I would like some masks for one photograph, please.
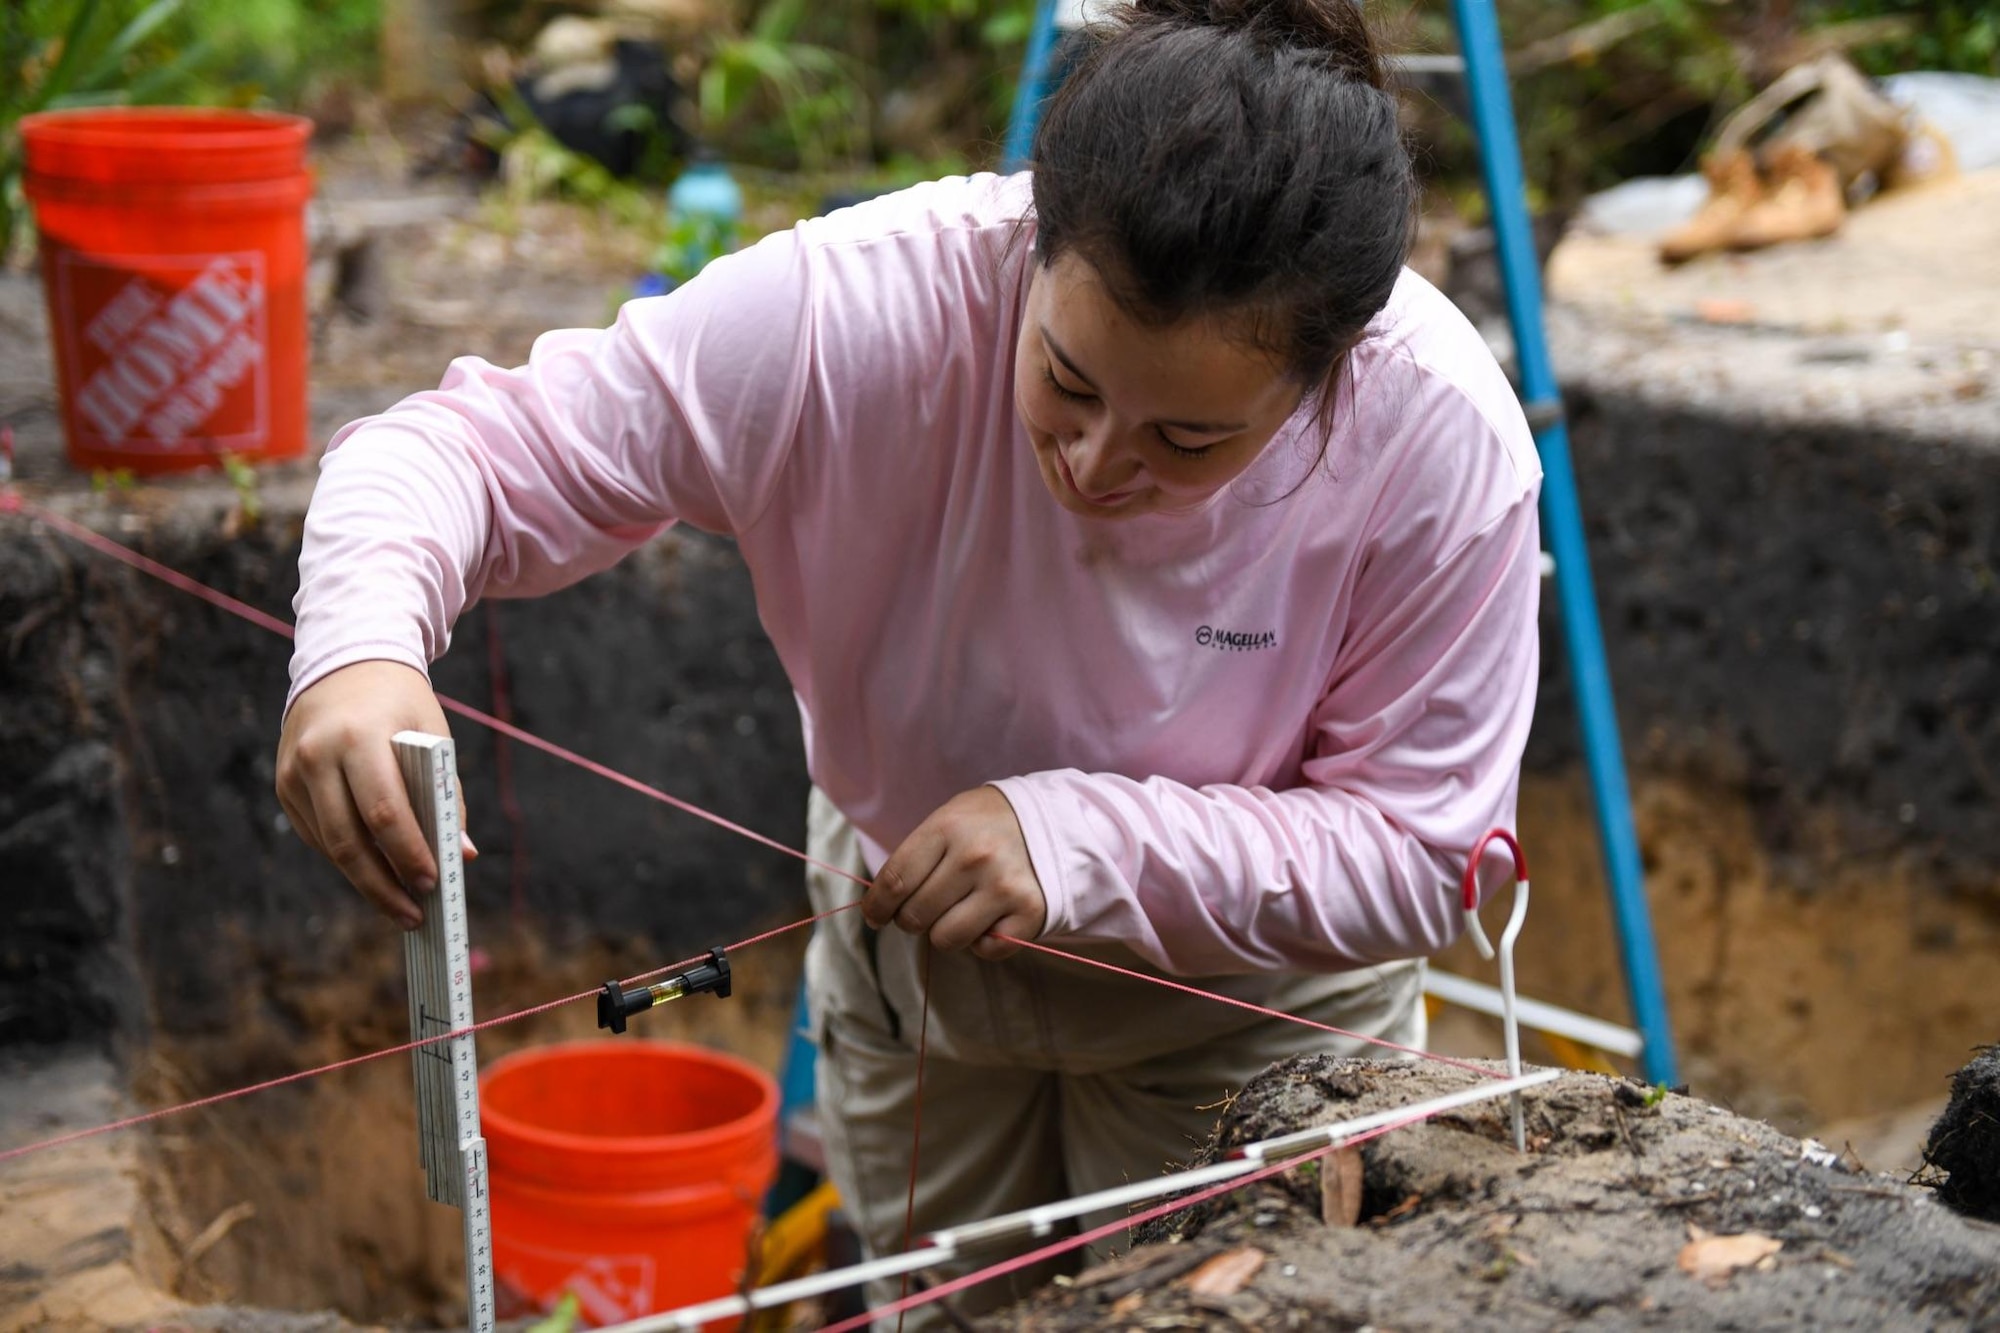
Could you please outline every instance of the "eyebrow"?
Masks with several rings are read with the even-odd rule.
[[[1235,433],[1247,429],[1247,423],[1225,423],[1164,420],[1154,424],[1198,435]],[[1098,392],[1097,387],[1088,375],[1081,370],[1053,337],[1045,323],[1038,325],[1038,330],[1048,350],[1069,372],[1093,392]]]

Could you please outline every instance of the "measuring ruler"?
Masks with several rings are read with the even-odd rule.
[[[466,1029],[474,1023],[469,942],[453,741],[447,738],[406,730],[392,740],[407,791],[438,870],[438,890],[423,907],[423,926],[404,935],[412,1041]],[[417,1047],[413,1052],[419,1142],[429,1198],[463,1210],[469,1330],[488,1333],[495,1328],[495,1289],[485,1147],[480,1124],[478,1073],[474,1034],[465,1034]]]

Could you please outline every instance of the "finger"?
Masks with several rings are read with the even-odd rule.
[[[869,925],[881,930],[894,919],[909,896],[924,884],[942,861],[945,853],[946,841],[941,831],[926,820],[886,861],[863,898],[863,914]]]
[[[410,929],[422,922],[421,909],[397,881],[393,871],[377,847],[337,770],[332,770],[316,780],[313,792],[313,807],[318,824],[319,848],[340,870],[353,886],[382,912]]]
[[[1021,940],[1033,941],[1040,933],[1042,922],[1017,912],[1003,916],[969,947],[974,956],[990,961],[1001,961],[1021,952]]]
[[[281,741],[276,768],[275,792],[291,828],[313,850],[322,850],[317,823],[313,815],[311,792],[305,775],[306,767],[288,733]]]
[[[1020,952],[1020,945],[1010,940],[999,938],[1001,932],[982,935],[969,946],[969,952],[982,960],[996,962],[1004,961]]]
[[[978,881],[954,865],[948,856],[904,902],[892,919],[897,927],[913,935],[925,934],[964,900],[977,895]]]
[[[317,825],[312,817],[310,804],[300,805],[285,788],[279,787],[277,794],[288,825],[298,838],[309,847],[317,851],[321,849]]]
[[[348,752],[342,766],[353,804],[374,843],[400,883],[417,895],[435,890],[438,867],[411,802],[390,744],[359,746]]]
[[[971,893],[962,898],[942,913],[927,934],[933,947],[943,951],[955,951],[976,945],[1002,918],[1005,912],[991,894]]]

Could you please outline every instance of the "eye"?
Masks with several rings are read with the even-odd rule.
[[[1096,400],[1094,395],[1070,389],[1062,384],[1054,375],[1051,367],[1045,362],[1044,369],[1044,378],[1047,385],[1062,399],[1076,403],[1088,403]]]
[[[1213,449],[1214,443],[1192,447],[1179,444],[1166,435],[1164,431],[1155,428],[1155,433],[1160,442],[1176,456],[1184,458],[1198,458],[1204,456]]]

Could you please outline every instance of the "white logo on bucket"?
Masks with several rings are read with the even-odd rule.
[[[564,1293],[575,1294],[582,1311],[595,1323],[621,1322],[654,1312],[658,1272],[654,1256],[645,1254],[589,1255],[527,1243],[502,1231],[498,1238],[496,1264],[504,1296],[532,1308],[553,1308]],[[558,1281],[538,1284],[516,1270],[513,1254],[576,1267]]]
[[[267,395],[263,348],[265,297],[262,254],[248,253],[128,262],[64,253],[61,277],[62,299],[69,308],[70,367],[78,387],[74,404],[79,417],[108,444],[171,447],[193,435],[215,450],[257,445],[264,438]],[[196,268],[195,278],[178,292],[167,292],[133,271],[142,265],[152,272],[169,265]],[[89,348],[78,345],[78,329]]]
[[[633,1319],[653,1311],[653,1261],[645,1256],[593,1258],[565,1280],[561,1288],[575,1294],[581,1307],[594,1321],[604,1323]]]

